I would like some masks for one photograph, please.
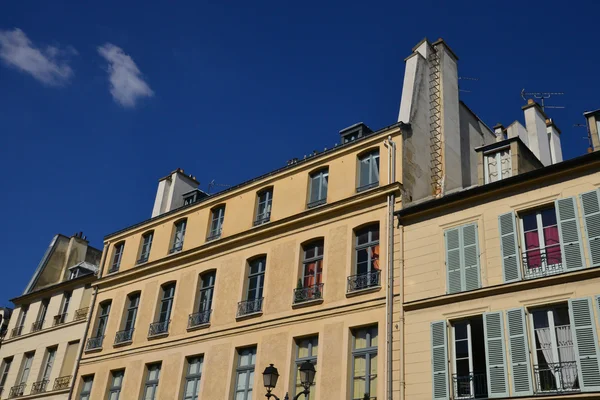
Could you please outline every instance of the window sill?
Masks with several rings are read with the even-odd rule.
[[[326,199],[322,199],[324,200],[318,200],[307,204],[307,209],[310,209],[318,207],[324,205],[328,204],[327,203]]]
[[[113,346],[114,348],[127,346],[132,344],[134,342],[131,340],[127,340],[129,341],[125,341],[118,343],[114,343]]]
[[[292,308],[295,309],[321,304],[324,302],[324,298],[319,298],[321,299],[316,299],[295,303],[292,304]]]
[[[92,353],[101,352],[103,349],[103,347],[98,347],[96,348],[91,349],[87,349],[86,348],[85,353]]]
[[[346,295],[347,298],[357,296],[364,294],[376,292],[381,290],[381,284],[377,286],[369,287],[364,289],[356,290],[351,292],[347,292]]]
[[[240,316],[236,316],[236,320],[239,321],[256,317],[262,316],[263,312],[264,311],[258,311],[260,312],[256,312],[247,314]]]
[[[221,238],[221,234],[216,235],[210,236],[206,238],[206,242],[210,242],[215,241]]]
[[[169,332],[163,332],[165,333],[160,333],[152,335],[148,335],[148,339],[150,340],[162,338],[169,336]]]
[[[202,324],[201,324],[189,327],[187,327],[187,331],[189,332],[204,329],[210,327],[210,322]]]
[[[379,187],[379,182],[375,182],[367,185],[356,188],[356,192],[359,193],[375,188]]]

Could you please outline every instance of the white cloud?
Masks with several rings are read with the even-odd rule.
[[[107,43],[102,46],[98,47],[99,54],[108,61],[108,69],[110,85],[110,91],[115,101],[124,107],[134,107],[137,101],[143,97],[152,97],[154,93],[146,82],[142,78],[141,72],[131,57],[123,52],[121,48],[110,43]]]
[[[69,46],[64,50],[54,46],[49,46],[44,49],[37,48],[22,30],[16,28],[11,31],[4,31],[0,30],[0,59],[8,66],[30,74],[39,81],[47,85],[57,86],[67,83],[73,72],[66,59],[69,56],[77,54],[76,50]]]

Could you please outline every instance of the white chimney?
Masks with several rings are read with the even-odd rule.
[[[533,153],[544,166],[549,166],[552,162],[550,154],[550,146],[546,126],[546,117],[540,106],[531,99],[529,99],[528,104],[522,107],[524,111],[527,131],[528,135],[528,146]]]
[[[528,146],[529,144],[528,133],[524,126],[523,125],[517,121],[515,121],[510,125],[508,126],[507,131],[507,138],[511,138],[516,137],[520,138],[523,143]]]
[[[184,170],[178,168],[167,176],[160,179],[152,213],[152,217],[154,217],[177,208],[183,206],[184,200],[182,195],[198,187],[199,183],[193,175],[184,175]]]
[[[563,161],[562,151],[560,137],[561,132],[559,128],[555,124],[552,119],[546,119],[547,132],[549,139],[550,150],[552,165]]]

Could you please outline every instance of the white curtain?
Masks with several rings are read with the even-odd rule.
[[[538,340],[540,344],[543,355],[547,364],[552,364],[558,360],[553,360],[552,347],[552,341],[550,328],[541,328],[535,330]]]
[[[571,327],[567,325],[568,326],[560,326],[556,328],[559,357],[561,362],[565,364],[561,367],[562,381],[564,389],[572,389],[576,383],[577,375],[576,359],[572,340]]]

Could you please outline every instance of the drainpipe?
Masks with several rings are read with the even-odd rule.
[[[386,358],[386,400],[392,400],[393,392],[393,346],[393,302],[394,270],[393,260],[394,250],[394,217],[395,193],[388,194],[387,205],[387,227],[388,239],[387,266],[388,278],[386,296],[386,347],[387,351]],[[396,180],[395,176],[396,166],[396,145],[392,140],[390,135],[384,142],[384,146],[388,149],[388,184],[393,184]]]
[[[81,343],[80,347],[76,361],[75,368],[73,375],[73,381],[69,390],[68,396],[67,400],[71,400],[72,399],[81,360],[86,343],[91,323],[98,290],[96,285],[93,290],[89,313],[87,319],[82,343]],[[102,278],[102,273],[107,256],[108,244],[105,243],[98,273],[98,279]]]
[[[399,219],[398,226],[399,232],[401,236],[399,254],[400,254],[399,259],[399,282],[400,294],[399,292],[400,305],[398,313],[398,319],[399,321],[397,326],[399,343],[400,347],[399,352],[400,357],[399,360],[399,378],[400,400],[405,400],[405,322],[404,299],[404,232],[404,228]]]

